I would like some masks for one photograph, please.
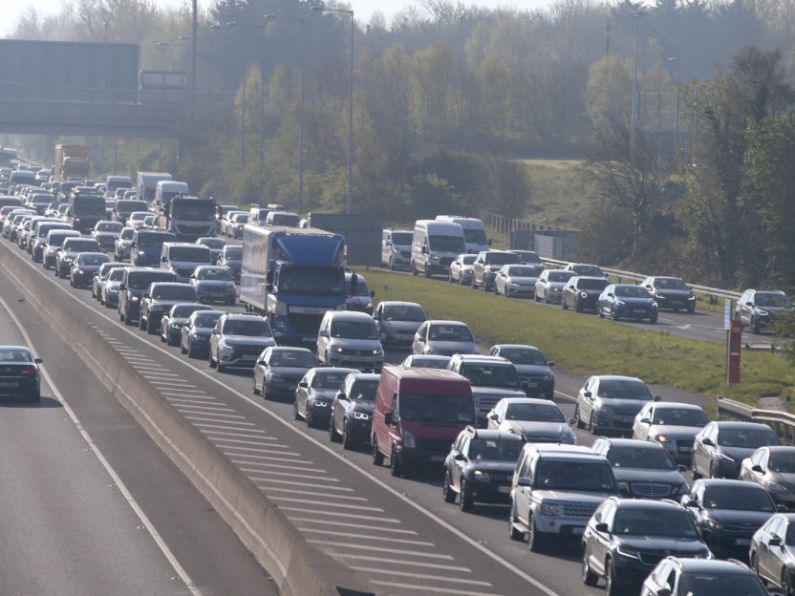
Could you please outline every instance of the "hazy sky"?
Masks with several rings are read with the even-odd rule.
[[[26,11],[29,6],[34,6],[41,14],[50,14],[58,12],[63,0],[2,0],[3,8],[3,17],[0,21],[0,36],[5,36],[13,29],[18,17]],[[412,5],[421,9],[421,4],[415,0],[348,0],[355,12],[357,20],[361,23],[367,23],[373,12],[378,11],[382,12],[388,20],[396,13]],[[510,6],[525,9],[535,8],[549,4],[551,0],[465,0],[466,4],[476,5],[486,7]],[[157,0],[158,6],[179,6],[184,4],[184,0]],[[212,0],[199,0],[200,7],[205,8],[212,4]]]

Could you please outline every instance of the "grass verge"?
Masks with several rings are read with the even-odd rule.
[[[724,395],[752,405],[759,396],[787,396],[795,392],[795,371],[783,356],[767,353],[745,352],[742,358],[742,384],[731,386],[725,384],[725,349],[722,344],[686,339],[602,320],[592,315],[581,315],[556,309],[543,308],[530,304],[425,279],[377,271],[363,272],[379,300],[405,300],[419,302],[431,317],[465,321],[480,341],[486,344],[499,342],[532,344],[542,349],[547,357],[569,372],[580,374],[622,374],[640,377],[649,383],[661,384],[711,396]]]

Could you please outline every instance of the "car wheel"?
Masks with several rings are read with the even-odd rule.
[[[188,349],[187,351],[181,341],[180,344],[180,350],[181,354],[188,354]]]
[[[315,428],[315,422],[312,416],[312,411],[307,402],[307,404],[305,409],[305,413],[304,417],[306,424],[308,428]]]
[[[469,488],[465,480],[461,478],[461,486],[460,491],[459,506],[462,512],[471,512],[474,507],[474,497],[471,488]]]
[[[712,461],[710,465],[709,476],[711,478],[715,479],[720,477],[717,469],[716,462]]]
[[[443,498],[444,502],[449,503],[454,503],[456,498],[456,494],[450,485],[449,474],[445,474],[443,485]]]
[[[550,302],[548,294],[545,292],[544,296],[543,301],[545,304],[550,304]]]
[[[301,417],[298,410],[297,404],[297,400],[295,400],[293,404],[293,412],[294,420],[299,420],[302,418]]]
[[[224,372],[226,370],[226,366],[220,363],[220,360],[216,360],[216,369],[218,373]]]
[[[561,308],[564,310],[568,310],[569,308],[565,298],[562,298],[561,301]]]
[[[589,417],[587,425],[587,429],[593,434],[597,434],[598,428],[597,424],[594,421],[593,412],[589,413]]]
[[[458,281],[459,285],[463,286],[464,284],[463,275],[462,277],[459,273]]]
[[[752,333],[759,335],[761,331],[761,327],[758,321],[753,321],[752,319]]]
[[[145,319],[143,317],[139,316],[139,320],[138,323],[139,329],[143,330],[147,327]]]
[[[391,451],[390,458],[390,469],[391,475],[395,477],[399,477],[403,475],[402,467],[399,456],[398,456],[394,446],[393,446]]]
[[[691,306],[688,306],[687,309],[687,313],[690,314],[694,314],[695,310],[695,305]]]
[[[574,304],[574,308],[575,312],[582,312],[582,307],[579,301],[575,301]]]
[[[784,596],[793,596],[794,592],[793,591],[791,576],[790,571],[786,566],[782,569],[781,580],[781,589]],[[758,569],[757,572],[758,575]]]
[[[341,440],[341,435],[337,432],[336,427],[334,423],[334,418],[332,414],[329,423],[329,438],[332,442],[339,443]]]
[[[374,436],[371,433],[371,441],[372,461],[374,465],[378,466],[382,466],[384,461],[384,455],[380,451]]]
[[[616,310],[614,309],[612,310],[611,311],[611,316],[610,318],[614,321],[618,321],[619,319],[619,317]]]
[[[653,324],[657,324],[658,320],[658,316],[656,315],[652,317],[650,317],[650,323]]]
[[[605,317],[601,306],[598,306],[597,309],[597,314],[600,319]]]
[[[212,351],[210,349],[209,358],[209,367],[211,368],[215,368],[216,364],[216,363],[212,355]]]
[[[254,395],[258,395],[260,394],[260,390],[257,384],[256,380],[256,376],[253,377],[252,390]]]
[[[589,553],[586,547],[583,551],[582,572],[582,580],[585,585],[590,586],[596,586],[598,581],[598,575],[591,570],[588,560],[589,558]]]
[[[392,258],[390,258],[388,264],[388,268],[391,272],[392,271],[394,270],[394,263]]]
[[[574,417],[576,422],[576,425],[578,429],[584,429],[585,427],[585,423],[581,420],[578,405],[575,409]]]
[[[528,530],[527,534],[528,538],[528,547],[530,551],[538,553],[543,552],[546,546],[544,538],[535,528],[534,521],[531,514],[528,521]]]
[[[509,516],[509,535],[510,539],[516,541],[520,541],[524,540],[525,535],[523,531],[518,530],[515,526],[516,517],[513,505],[512,504]]]
[[[618,596],[622,594],[621,587],[618,583],[615,576],[615,569],[611,558],[605,560],[605,592],[606,596]]]
[[[342,441],[342,445],[344,450],[349,450],[353,448],[353,442],[351,439],[349,431],[347,422],[343,422],[343,430],[341,439]]]
[[[429,278],[431,277],[430,268],[427,262],[426,263],[423,272],[425,278]]]
[[[415,262],[413,261],[411,261],[411,272],[413,276],[417,276],[418,274],[418,273]]]

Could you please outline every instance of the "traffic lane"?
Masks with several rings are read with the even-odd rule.
[[[174,570],[108,475],[45,382],[40,405],[3,401],[0,405],[0,474],[4,481],[0,494],[0,534],[6,538],[0,542],[0,574],[3,594],[97,594],[190,594],[188,588],[177,578]],[[22,344],[26,343],[4,310],[0,322],[0,344]]]
[[[310,542],[364,575],[380,589],[394,594],[428,592],[483,594],[559,594],[557,587],[546,587],[524,568],[522,558],[515,563],[501,558],[456,526],[446,522],[401,493],[382,475],[385,481],[331,449],[326,433],[316,439],[292,419],[292,408],[286,404],[266,404],[251,395],[251,374],[209,372],[206,361],[186,359],[176,348],[163,346],[157,338],[120,324],[113,314],[91,299],[89,293],[75,291],[61,284],[48,299],[78,298],[87,309],[87,324],[91,325],[130,361],[153,386],[252,480],[293,521]]]
[[[122,405],[99,382],[90,368],[72,352],[69,346],[39,315],[36,297],[24,296],[8,281],[8,274],[0,277],[0,298],[11,307],[30,337],[37,354],[44,358],[46,369],[93,440],[193,582],[205,596],[218,595],[271,596],[278,592],[267,574],[210,505],[150,438]],[[75,590],[67,593],[104,594],[127,593],[115,588],[96,592]],[[138,591],[143,594],[170,594],[175,592],[168,590]],[[46,444],[59,449],[62,442],[47,438]],[[90,457],[84,442],[77,451],[84,457]],[[140,536],[149,536],[139,522],[135,527]],[[52,593],[47,590],[39,591],[29,590],[23,593]],[[65,412],[61,409],[58,417],[66,419]],[[102,486],[105,491],[112,490],[107,487],[108,479]],[[9,325],[8,317],[3,317],[4,324]],[[168,577],[176,576],[173,569]],[[145,573],[143,568],[135,573]]]

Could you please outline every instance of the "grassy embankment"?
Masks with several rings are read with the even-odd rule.
[[[541,307],[434,281],[377,271],[369,271],[364,274],[379,300],[406,300],[420,302],[431,317],[465,321],[483,344],[502,342],[533,344],[541,348],[547,357],[569,372],[581,374],[613,373],[637,376],[650,383],[657,383],[711,396],[723,395],[753,404],[758,396],[769,395],[787,396],[795,391],[795,371],[783,356],[767,353],[745,352],[743,356],[742,373],[743,383],[730,387],[725,384],[725,348],[721,344],[681,338],[598,319],[594,316]]]

